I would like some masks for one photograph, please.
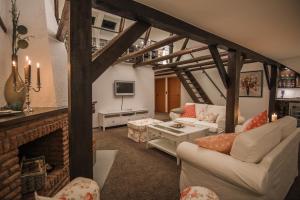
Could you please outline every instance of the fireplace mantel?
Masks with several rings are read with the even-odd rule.
[[[47,158],[53,162],[58,166],[56,170],[48,174],[44,188],[38,192],[46,196],[51,196],[69,182],[69,143],[68,120],[68,108],[34,108],[34,111],[30,113],[24,113],[10,117],[0,118],[0,199],[10,200],[31,199],[32,194],[22,195],[20,160],[19,155],[24,146],[34,142],[39,144],[41,139],[41,144],[37,146],[35,152],[43,152]],[[45,145],[47,150],[44,153]]]

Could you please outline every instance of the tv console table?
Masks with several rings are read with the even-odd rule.
[[[147,118],[149,117],[149,111],[146,109],[128,109],[126,110],[104,111],[99,111],[98,114],[99,130],[102,126],[102,128],[104,132],[106,127],[111,127],[121,125],[126,125],[128,121],[130,121]]]

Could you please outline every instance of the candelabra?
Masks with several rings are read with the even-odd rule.
[[[30,95],[30,91],[36,92],[40,92],[41,88],[40,75],[40,67],[38,62],[37,65],[37,86],[36,88],[32,87],[31,82],[31,62],[27,57],[26,60],[28,60],[28,65],[24,67],[25,75],[25,80],[26,94],[25,107],[25,111],[30,112],[34,111],[33,110],[31,106],[30,107],[31,102]]]

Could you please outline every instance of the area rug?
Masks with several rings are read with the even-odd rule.
[[[93,168],[93,178],[98,184],[101,190],[103,189],[105,182],[108,176],[116,157],[118,150],[96,150],[96,162]]]

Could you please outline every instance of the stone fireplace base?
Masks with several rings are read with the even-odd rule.
[[[68,124],[67,109],[36,109],[36,111],[21,119],[16,119],[14,118],[9,121],[9,126],[1,126],[4,124],[0,122],[0,199],[7,200],[29,199],[32,197],[32,193],[26,194],[22,194],[20,160],[20,156],[37,156],[44,155],[47,162],[55,166],[54,170],[47,175],[45,186],[37,193],[47,196],[52,196],[69,182],[69,143]]]

